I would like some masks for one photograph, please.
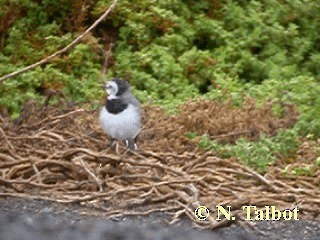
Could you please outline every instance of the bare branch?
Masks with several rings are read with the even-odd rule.
[[[14,77],[27,71],[35,68],[41,65],[50,61],[56,57],[62,54],[76,46],[88,33],[92,30],[102,21],[106,18],[115,7],[117,3],[120,0],[114,0],[112,4],[110,6],[95,22],[80,35],[69,44],[65,47],[50,55],[33,64],[30,65],[8,74],[1,77],[0,78],[0,83],[5,81],[7,79]]]

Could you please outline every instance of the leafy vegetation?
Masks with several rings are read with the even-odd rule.
[[[67,54],[61,56],[50,63],[6,81],[0,84],[0,109],[6,109],[13,118],[17,116],[24,103],[31,98],[44,103],[48,88],[60,93],[70,101],[97,104],[102,93],[99,84],[103,59],[102,49],[107,49],[111,42],[116,43],[106,77],[116,76],[128,79],[134,86],[134,91],[143,102],[152,101],[170,110],[187,99],[202,96],[213,99],[221,99],[232,98],[235,105],[240,106],[244,96],[256,97],[258,103],[272,101],[279,104],[276,113],[281,114],[281,104],[293,103],[298,107],[300,114],[299,120],[293,128],[274,137],[262,136],[259,142],[250,142],[240,139],[233,145],[221,145],[204,136],[198,144],[206,150],[212,149],[222,156],[237,157],[247,164],[263,169],[270,163],[281,157],[289,157],[295,154],[299,137],[304,136],[315,139],[320,137],[320,0],[296,0],[292,1],[266,0],[259,1],[249,0],[236,1],[222,0],[158,0],[122,0],[107,20],[100,24],[94,32]],[[65,46],[105,11],[112,1],[108,0],[48,0],[38,1],[26,0],[20,1],[0,0],[0,75],[6,74],[35,62]]]
[[[298,148],[298,144],[297,133],[293,130],[289,130],[280,132],[277,136],[273,137],[262,136],[260,140],[255,142],[249,142],[242,138],[237,140],[236,144],[222,144],[215,141],[210,140],[209,135],[203,135],[199,142],[199,147],[205,150],[209,150],[211,149],[216,152],[217,155],[223,158],[237,157],[239,159],[245,164],[254,167],[260,171],[265,171],[269,165],[273,164],[277,158],[284,159],[291,158],[295,155]],[[187,136],[190,137],[190,134]]]

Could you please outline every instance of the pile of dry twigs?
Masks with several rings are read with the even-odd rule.
[[[200,102],[190,102],[181,108],[178,115],[167,115],[159,108],[152,106],[144,106],[144,127],[139,140],[140,150],[134,153],[126,151],[124,147],[120,147],[120,154],[109,148],[107,138],[100,128],[97,119],[97,111],[91,111],[73,107],[56,108],[49,106],[43,107],[33,104],[26,105],[19,120],[13,122],[6,118],[0,118],[0,196],[13,196],[32,199],[43,199],[64,203],[79,203],[99,209],[100,213],[110,217],[132,215],[145,215],[155,212],[166,212],[170,217],[169,222],[175,223],[188,216],[197,227],[214,229],[234,222],[232,221],[215,221],[216,205],[231,206],[234,214],[238,216],[236,223],[249,225],[243,219],[241,206],[254,205],[260,207],[267,205],[273,205],[280,209],[289,209],[298,207],[302,216],[318,217],[320,210],[320,190],[311,177],[284,177],[279,169],[272,167],[264,176],[238,163],[235,159],[220,159],[212,152],[206,152],[198,148],[195,140],[184,137],[186,130],[201,133],[208,132],[218,140],[233,142],[236,137],[245,137],[251,140],[257,139],[259,133],[274,134],[278,129],[293,126],[298,113],[290,107],[281,119],[272,114],[271,106],[256,108],[253,102],[246,103],[242,109],[233,107],[228,103],[221,103],[207,100]],[[198,222],[193,213],[195,208],[200,205],[206,205],[212,213],[207,221]]]

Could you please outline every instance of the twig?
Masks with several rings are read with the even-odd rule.
[[[75,161],[79,161],[81,165],[85,170],[94,180],[97,184],[99,188],[99,192],[103,192],[102,181],[95,175],[93,171],[90,167],[83,159],[79,158],[80,159],[72,159]]]
[[[273,191],[275,192],[279,192],[279,190],[273,185],[268,180],[258,173],[250,169],[245,167],[246,171],[250,173],[253,177],[261,183],[265,184],[265,185]]]
[[[2,135],[5,141],[10,148],[14,150],[14,147],[13,146],[8,139],[3,129],[0,127],[0,132]]]
[[[233,132],[226,134],[215,135],[210,137],[211,139],[215,139],[224,138],[232,136],[236,136],[244,134],[247,134],[252,132],[252,129],[251,131],[249,130],[244,130],[246,131]]]
[[[68,45],[60,50],[50,55],[35,63],[23,68],[6,75],[2,76],[0,79],[0,83],[6,80],[6,79],[14,77],[29,70],[33,69],[41,65],[50,61],[56,57],[64,53],[70,49],[76,46],[84,37],[102,21],[105,19],[114,8],[119,0],[114,0],[112,4],[110,6],[95,22],[80,35],[75,39]]]
[[[175,211],[179,208],[174,206],[175,207],[168,207],[152,209],[145,211],[135,211],[129,212],[125,211],[115,210],[119,213],[115,214],[112,213],[107,215],[109,215],[109,218],[119,217],[128,216],[144,216],[152,214],[150,213],[158,212],[165,213],[169,211]]]
[[[34,170],[37,177],[39,183],[41,184],[42,182],[42,180],[40,172],[36,165],[36,162],[32,164],[32,166]]]

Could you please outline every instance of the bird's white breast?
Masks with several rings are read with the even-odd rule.
[[[140,120],[140,113],[138,108],[130,104],[129,104],[127,108],[123,111],[117,114],[113,114],[108,112],[104,106],[100,112],[100,119],[101,125],[104,131],[113,138],[121,140],[130,139],[134,139],[138,134],[140,130],[141,125]]]

